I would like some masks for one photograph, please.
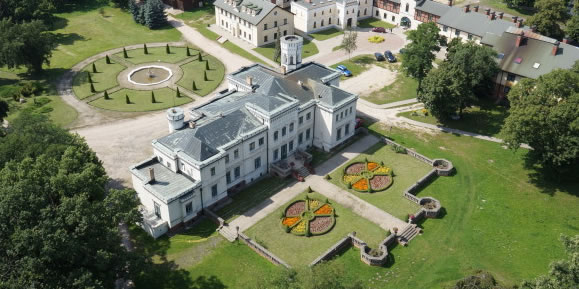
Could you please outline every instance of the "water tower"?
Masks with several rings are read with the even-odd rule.
[[[167,117],[169,124],[169,129],[170,133],[174,132],[174,131],[182,128],[184,124],[184,111],[183,109],[179,107],[174,107],[176,108],[171,108],[167,110]]]
[[[281,56],[281,64],[286,73],[296,69],[300,67],[302,62],[302,55],[303,38],[299,36],[295,35],[282,36],[280,40]]]

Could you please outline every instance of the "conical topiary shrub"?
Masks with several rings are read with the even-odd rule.
[[[207,71],[204,71],[204,81],[208,81],[207,75]]]
[[[198,58],[199,62],[203,61],[202,55],[201,52],[201,50],[198,55]]]
[[[194,79],[193,81],[192,84],[192,90],[195,91],[197,90],[196,84]]]
[[[207,59],[205,62],[206,64],[205,68],[206,70],[210,70],[209,62]]]
[[[125,95],[126,104],[131,104],[130,100],[128,95]]]
[[[146,44],[144,44],[144,54],[148,54],[148,50]]]
[[[96,66],[94,62],[92,64],[92,71],[93,73],[97,73],[98,72]]]
[[[125,59],[128,58],[128,55],[126,50],[123,46],[123,56]]]
[[[90,83],[90,89],[91,93],[96,93],[96,91],[94,87],[94,84],[92,83]]]
[[[166,44],[166,54],[171,54],[169,44]]]
[[[104,94],[104,99],[109,100],[110,98],[108,93],[105,89]]]
[[[154,91],[151,91],[151,101],[152,103],[156,103],[155,94],[154,96]]]
[[[108,55],[105,56],[106,64],[111,64],[111,63],[110,59]]]
[[[89,73],[88,71],[88,77],[87,75],[88,79],[88,82],[92,84],[93,82],[91,75],[90,71]]]
[[[186,54],[189,58],[191,55],[189,47],[186,47]]]
[[[180,91],[178,86],[177,88],[176,91],[176,97],[179,98],[181,97]]]

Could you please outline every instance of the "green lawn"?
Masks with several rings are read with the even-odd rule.
[[[186,47],[170,47],[170,54],[166,54],[166,47],[165,46],[161,47],[147,47],[148,54],[144,54],[144,48],[141,48],[127,51],[128,57],[126,60],[134,64],[138,64],[154,62],[158,62],[158,61],[170,63],[176,63],[185,59],[188,58],[186,51]],[[190,48],[190,52],[193,56],[197,55],[198,51]],[[123,58],[123,53],[121,52],[114,55]]]
[[[176,97],[176,93],[174,90],[167,88],[162,88],[154,91],[156,103],[152,103],[151,91],[134,90],[126,89],[122,89],[109,95],[110,99],[106,100],[103,96],[89,103],[93,106],[109,110],[127,112],[135,112],[159,110],[188,103],[192,101],[192,99],[183,95],[179,98]],[[125,95],[128,95],[131,103],[129,104],[126,103]]]
[[[365,96],[362,96],[362,98],[373,103],[378,104],[385,104],[409,99],[416,98],[416,91],[418,84],[416,80],[410,77],[406,76],[402,72],[398,72],[395,81],[391,84],[386,86],[379,90],[373,92],[369,95]]]
[[[118,85],[117,77],[118,73],[126,69],[125,66],[116,63],[111,59],[111,64],[106,64],[105,58],[102,58],[94,62],[97,69],[97,73],[92,73],[92,64],[87,65],[83,70],[76,75],[73,81],[73,88],[75,96],[80,99],[83,99],[94,94],[90,89],[90,84],[88,80],[88,73],[90,72],[94,87],[97,92],[101,92],[105,90],[109,89]]]
[[[336,212],[336,222],[333,228],[327,234],[312,237],[298,236],[285,232],[280,225],[280,214],[291,201],[284,205],[277,211],[269,215],[247,230],[246,229],[245,234],[252,238],[292,266],[301,266],[310,264],[317,257],[338,241],[343,238],[349,233],[356,231],[358,237],[365,241],[370,247],[376,247],[386,236],[386,232],[377,225],[363,218],[329,199]],[[314,192],[309,194],[304,192],[294,199],[303,199],[306,195],[321,200],[327,199],[322,195]]]
[[[215,9],[213,5],[204,5],[204,7],[198,8],[191,10],[184,11],[184,12],[175,16],[175,18],[183,20],[186,24],[211,24],[214,22],[215,14]]]
[[[405,220],[407,214],[415,213],[418,209],[417,205],[403,197],[404,190],[424,176],[432,168],[426,164],[417,160],[409,155],[396,153],[382,143],[378,143],[364,153],[355,158],[342,167],[338,168],[330,174],[331,178],[330,182],[350,192],[364,200],[380,208],[398,218]],[[393,185],[384,191],[372,193],[364,193],[358,192],[352,189],[347,189],[346,185],[342,182],[343,168],[354,162],[363,162],[365,158],[379,163],[383,161],[384,165],[392,169],[394,173]],[[437,156],[429,156],[433,158]]]
[[[372,64],[376,63],[375,58],[371,55],[360,55],[355,57],[348,60],[343,61],[330,66],[330,67],[335,68],[339,65],[345,65],[349,69],[352,74],[352,77],[355,77],[367,70],[370,69]],[[349,77],[341,76],[341,79],[344,80]]]
[[[245,188],[235,195],[231,196],[232,202],[219,210],[216,213],[225,220],[229,222],[247,211],[280,191],[294,181],[291,179],[282,179],[275,177],[267,177]]]
[[[527,9],[509,8],[506,3],[502,0],[481,0],[480,3],[481,6],[486,6],[490,8],[493,8],[493,11],[501,12],[500,11],[513,15],[526,18],[534,14],[535,13],[534,9]],[[505,20],[509,21],[513,20],[509,17],[510,18],[505,17]]]
[[[331,28],[325,30],[309,34],[309,36],[310,36],[319,41],[323,41],[329,39],[343,34],[344,32],[341,30],[335,28]]]
[[[203,60],[209,61],[209,70],[205,70],[206,66],[206,62],[204,61],[200,62],[196,60],[183,65],[181,67],[184,73],[183,77],[178,81],[178,85],[185,87],[189,90],[193,91],[192,83],[195,81],[197,90],[193,90],[197,95],[204,96],[212,92],[217,88],[224,78],[225,68],[223,64],[213,56],[207,55],[203,55]],[[207,71],[207,81],[204,80],[204,71]]]
[[[360,28],[366,28],[383,27],[387,29],[396,27],[396,26],[387,22],[376,19],[372,17],[366,19],[358,21],[358,25],[356,25]]]
[[[312,42],[306,39],[303,40],[302,55],[302,59],[304,59],[310,56],[312,56],[318,53],[319,52],[317,46]],[[270,44],[255,48],[253,50],[261,54],[267,58],[269,59],[273,59],[273,57],[275,50],[275,45],[276,44],[272,43]]]
[[[502,106],[496,105],[490,101],[481,101],[478,105],[463,110],[463,117],[459,120],[450,120],[438,121],[435,117],[430,114],[424,116],[421,114],[414,114],[413,111],[401,113],[399,115],[410,119],[431,124],[443,126],[486,135],[495,136],[499,136],[503,124],[505,119],[508,115],[508,109]]]

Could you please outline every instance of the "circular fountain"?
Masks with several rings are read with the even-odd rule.
[[[129,82],[136,85],[143,85],[147,86],[154,85],[164,82],[171,78],[173,74],[169,68],[163,66],[155,65],[147,65],[149,66],[140,67],[135,69],[130,72],[127,77]]]

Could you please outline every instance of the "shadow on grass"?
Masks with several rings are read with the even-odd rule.
[[[86,39],[82,36],[76,33],[72,33],[66,34],[59,33],[55,35],[55,39],[56,43],[63,45],[71,45],[75,43],[73,42],[80,41],[85,41]]]
[[[541,190],[542,193],[554,196],[557,192],[570,194],[579,197],[579,182],[577,178],[577,171],[579,171],[579,163],[555,169],[544,167],[538,164],[537,163],[537,157],[533,155],[533,151],[528,151],[524,158],[526,168],[532,171],[528,174],[531,183]]]

